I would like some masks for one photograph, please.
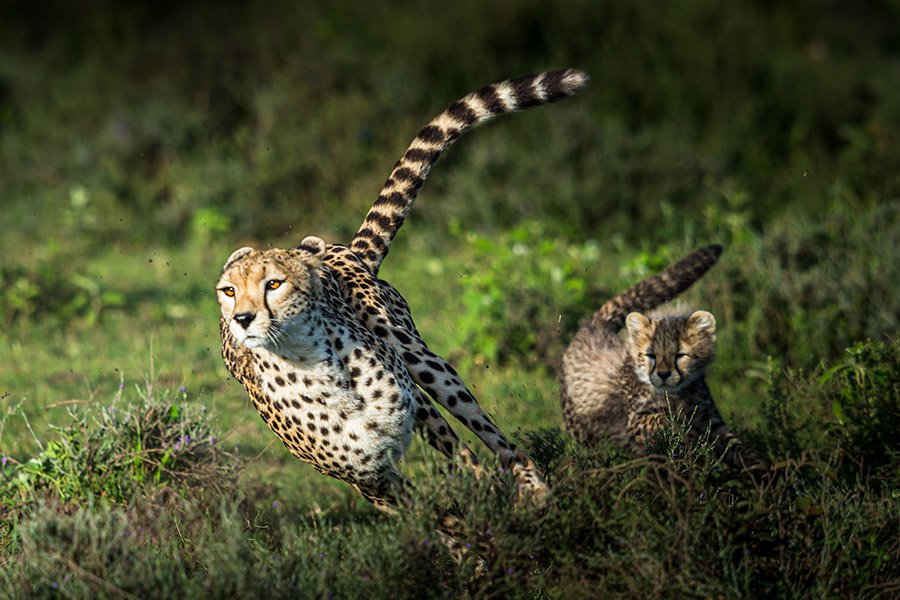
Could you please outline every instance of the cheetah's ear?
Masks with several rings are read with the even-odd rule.
[[[306,236],[301,242],[298,247],[298,249],[302,250],[314,256],[325,252],[326,248],[326,243],[320,238],[316,236]]]
[[[626,326],[629,336],[634,336],[646,330],[650,327],[650,320],[643,314],[636,312],[632,312],[627,315],[625,321]]]
[[[700,310],[691,314],[688,320],[688,326],[693,329],[701,330],[711,335],[714,335],[716,331],[716,323],[715,318],[710,312]]]
[[[250,253],[253,252],[254,249],[250,247],[244,247],[239,249],[232,253],[225,263],[223,267],[223,271],[228,269],[233,263]]]
[[[326,244],[321,238],[314,236],[308,236],[301,241],[300,245],[296,249],[299,253],[298,258],[308,267],[314,270],[318,270],[324,260],[326,248]]]

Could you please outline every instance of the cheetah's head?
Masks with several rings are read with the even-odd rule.
[[[627,350],[632,359],[636,374],[640,380],[653,386],[657,392],[677,392],[703,375],[714,358],[716,323],[713,315],[705,311],[694,312],[648,317],[635,311],[626,316]]]
[[[322,239],[311,236],[304,239],[297,249],[281,249],[257,250],[247,247],[235,251],[226,262],[216,289],[222,316],[237,344],[250,348],[265,348],[276,352],[280,348],[304,345],[303,325],[311,318],[309,309],[323,293],[319,274],[326,246]]]

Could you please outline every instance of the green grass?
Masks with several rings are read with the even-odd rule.
[[[448,473],[442,459],[430,455],[419,462],[415,508],[391,519],[343,501],[321,509],[282,501],[260,480],[235,487],[232,479],[241,465],[209,428],[215,419],[193,406],[185,393],[122,393],[108,406],[93,405],[73,412],[71,425],[59,429],[30,462],[4,464],[0,492],[4,517],[0,594],[50,597],[57,592],[76,597],[131,595],[147,597],[248,595],[265,590],[276,597],[312,596],[423,597],[497,594],[507,597],[594,597],[599,588],[612,595],[701,596],[890,596],[900,584],[895,565],[900,549],[896,533],[900,520],[896,398],[900,390],[900,348],[870,343],[849,350],[845,362],[823,372],[800,373],[771,369],[765,424],[758,437],[782,454],[767,477],[753,478],[727,472],[709,445],[683,446],[683,430],[676,423],[652,455],[635,459],[606,444],[588,449],[552,427],[528,433],[525,442],[553,485],[554,499],[544,511],[513,507],[514,482],[498,472],[475,480],[467,469]],[[459,514],[458,539],[473,546],[485,564],[478,570],[473,556],[455,564],[435,537],[434,508]],[[829,416],[836,401],[844,408]]]
[[[233,596],[268,589],[276,596],[304,595],[585,597],[603,589],[618,596],[891,596],[898,591],[897,506],[897,333],[900,314],[900,146],[893,123],[900,121],[897,2],[724,5],[704,0],[661,5],[648,2],[461,2],[439,13],[431,2],[361,4],[344,0],[320,6],[273,1],[263,10],[240,2],[163,4],[156,13],[115,3],[4,5],[0,12],[0,456],[7,458],[0,487],[5,518],[0,554],[0,596],[197,595]],[[470,89],[504,77],[572,64],[594,77],[586,92],[562,104],[503,119],[460,140],[438,163],[381,271],[407,298],[425,340],[454,365],[501,427],[534,449],[555,485],[557,505],[543,516],[506,510],[506,485],[447,478],[428,446],[417,440],[404,462],[427,506],[451,500],[465,508],[472,535],[489,527],[496,535],[486,577],[453,563],[431,540],[431,523],[422,515],[392,521],[377,514],[351,490],[293,459],[264,425],[220,359],[214,284],[224,259],[239,245],[288,246],[311,234],[347,243],[404,145],[435,112]],[[557,364],[578,323],[611,296],[700,246],[715,242],[727,248],[721,262],[682,299],[716,314],[720,332],[709,383],[728,422],[775,461],[780,478],[765,484],[729,478],[703,450],[681,461],[634,460],[609,448],[582,448],[559,432]],[[161,455],[116,445],[136,440],[125,424],[105,421],[111,403],[135,422],[177,406],[181,416],[166,425],[205,427],[224,454],[181,465],[222,479],[221,491],[199,497],[186,478],[155,478]],[[90,474],[106,464],[114,475],[107,490]],[[118,472],[123,453],[140,459]]]

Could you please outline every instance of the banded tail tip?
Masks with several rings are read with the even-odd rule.
[[[710,244],[702,249],[711,254],[718,259],[722,254],[724,250],[723,246],[720,244]]]
[[[579,69],[573,68],[561,70],[560,85],[565,94],[570,95],[577,93],[586,87],[590,81],[590,76],[585,72]]]

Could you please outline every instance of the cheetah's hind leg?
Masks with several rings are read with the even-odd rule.
[[[541,474],[529,456],[507,440],[497,427],[482,410],[473,396],[452,366],[429,349],[419,334],[412,319],[408,304],[399,292],[388,283],[379,279],[380,285],[375,292],[375,297],[355,308],[367,328],[395,348],[402,358],[409,373],[420,388],[475,434],[499,459],[503,467],[510,470],[517,480],[519,500],[527,500],[539,507],[544,505],[549,495],[549,490]],[[430,402],[423,406],[430,411],[434,409]]]
[[[416,420],[416,428],[424,433],[429,444],[451,460],[457,460],[463,465],[473,470],[477,479],[484,473],[480,463],[475,455],[455,433],[450,425],[435,407],[421,389],[417,389],[416,401],[417,405],[415,416]]]
[[[549,489],[537,467],[526,453],[507,440],[500,430],[483,411],[453,367],[442,358],[431,351],[418,335],[411,337],[404,334],[409,343],[401,355],[414,381],[430,396],[445,408],[465,426],[475,433],[498,457],[503,467],[509,469],[517,480],[520,500],[526,499],[538,506],[544,506],[549,495]]]

